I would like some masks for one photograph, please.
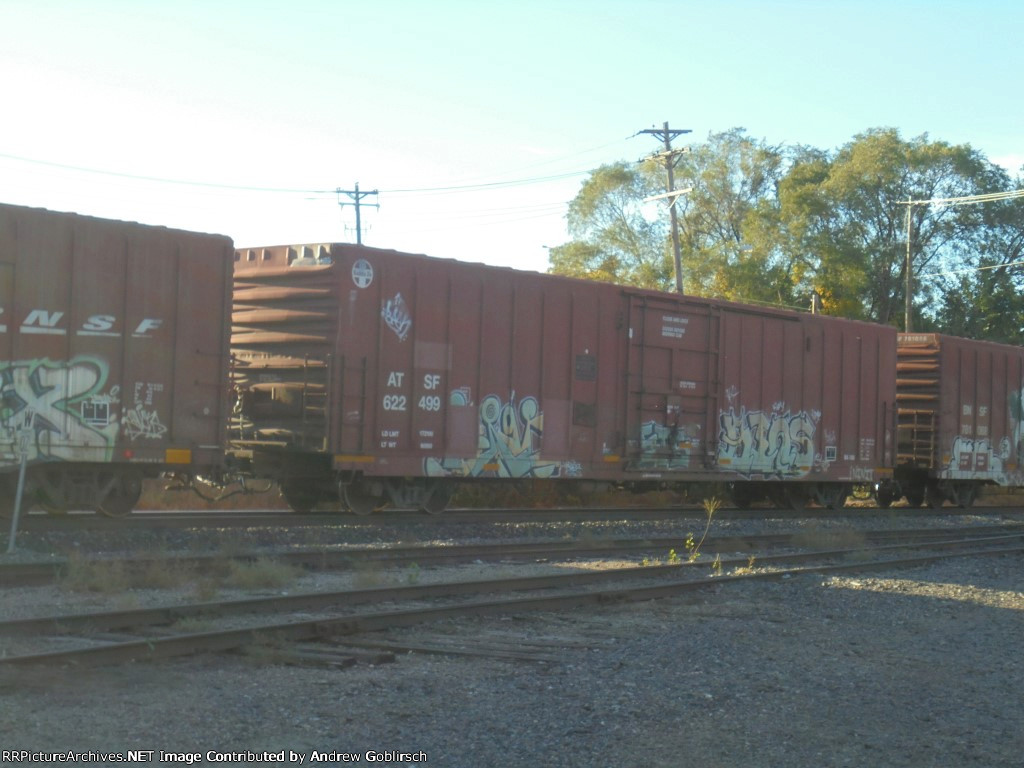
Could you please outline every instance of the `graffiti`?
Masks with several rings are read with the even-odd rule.
[[[641,425],[641,448],[642,454],[636,466],[646,469],[685,469],[689,467],[691,451],[696,449],[695,441],[687,436],[686,429],[676,425],[668,426],[650,420]]]
[[[507,403],[495,395],[486,396],[480,405],[477,455],[473,458],[426,459],[424,469],[429,476],[465,476],[472,477],[484,475],[511,478],[550,478],[568,474],[557,461],[543,461],[540,456],[541,442],[543,435],[543,414],[535,397],[527,397],[517,402],[514,393]],[[451,396],[461,401],[467,395],[464,391],[458,390]]]
[[[412,325],[411,315],[405,302],[400,293],[393,298],[386,301],[382,309],[381,314],[386,324],[398,337],[400,341],[404,341]]]
[[[139,438],[152,439],[159,439],[167,432],[167,428],[160,421],[159,414],[155,411],[148,411],[141,405],[137,403],[134,408],[123,413],[123,426],[126,436],[133,441]]]
[[[1011,457],[1011,443],[1008,437],[1003,438],[997,450],[988,439],[975,439],[958,436],[953,441],[951,454],[947,468],[949,477],[955,479],[975,479],[981,472],[996,479],[1002,484],[1006,484],[1007,478],[1004,471],[1004,465]]]
[[[31,422],[32,437],[28,442],[28,459],[67,460],[81,458],[81,449],[100,450],[101,460],[110,461],[117,432],[117,419],[111,412],[110,403],[116,401],[116,389],[104,396],[101,392],[109,375],[106,364],[98,359],[87,357],[78,357],[66,362],[54,361],[44,358],[35,360],[0,362],[0,453],[7,457],[17,454],[17,433]]]
[[[165,386],[161,383],[136,381],[134,387],[132,408],[125,410],[122,416],[122,424],[125,435],[132,441],[139,439],[159,439],[165,435],[168,428],[161,423],[159,413],[151,408],[154,402],[154,396],[163,392]]]
[[[802,411],[793,415],[782,402],[774,404],[771,413],[759,410],[749,412],[742,406],[738,414],[732,405],[727,412],[720,412],[720,429],[717,461],[719,466],[745,475],[760,474],[779,477],[797,477],[807,475],[816,463],[821,466],[821,458],[815,456],[813,439],[820,413]]]

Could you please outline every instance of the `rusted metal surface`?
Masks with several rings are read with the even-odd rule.
[[[35,476],[49,492],[54,508],[88,501],[87,481],[66,471],[69,465],[158,467],[190,468],[220,463],[228,406],[226,376],[228,357],[227,313],[233,248],[230,238],[0,204],[0,369],[4,399],[0,437],[0,466],[10,469],[25,446],[31,467],[49,467]]]
[[[934,478],[952,481],[983,481],[1010,486],[1024,486],[1024,348],[934,334],[900,334],[898,394],[900,431],[899,436],[900,462],[929,470]]]
[[[666,294],[356,246],[332,244],[242,250],[236,255],[233,347],[249,416],[234,434],[238,439],[322,452],[336,471],[391,478],[545,478],[625,481],[746,480],[865,483],[891,471],[894,459],[895,330],[886,327]]]

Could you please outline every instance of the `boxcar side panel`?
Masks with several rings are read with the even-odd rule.
[[[935,476],[942,479],[991,481],[1000,485],[1017,486],[1024,485],[1024,472],[1020,469],[1024,450],[1024,415],[1022,405],[1024,394],[1024,349],[1010,346],[946,336],[937,336],[940,353],[940,395],[935,465]]]
[[[226,238],[0,204],[0,375],[3,387],[2,462],[10,466],[21,452],[16,437],[27,435],[31,462],[126,463],[190,467],[220,463],[226,412],[228,345],[226,315],[229,299],[232,243]]]

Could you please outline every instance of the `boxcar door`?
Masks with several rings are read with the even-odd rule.
[[[628,470],[642,472],[700,472],[706,470],[714,451],[718,362],[718,343],[720,319],[718,307],[689,298],[638,294],[629,297],[629,349],[627,399]]]

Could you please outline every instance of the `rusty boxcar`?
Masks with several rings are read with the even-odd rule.
[[[319,244],[244,249],[236,252],[232,344],[237,400],[229,436],[235,451],[256,475],[276,477],[291,507],[302,510],[330,497],[363,514],[386,502],[436,511],[443,508],[455,483],[492,478],[541,478],[643,487],[701,481],[730,482],[740,504],[766,495],[782,505],[798,505],[811,498],[829,506],[841,504],[851,484],[880,481],[892,473],[895,417],[895,330],[887,327],[341,244]]]
[[[1021,465],[1024,449],[1024,348],[935,334],[899,334],[898,338],[898,370],[897,393],[899,420],[897,464],[893,484],[879,487],[879,502],[885,507],[901,495],[912,505],[940,506],[946,501],[969,508],[982,485],[1022,486],[1024,478]]]
[[[26,499],[52,511],[90,507],[112,515],[127,514],[138,500],[143,477],[173,468],[192,474],[221,465],[228,408],[228,318],[233,246],[230,238],[0,204],[0,476],[2,504],[12,505],[21,462],[26,461]]]

